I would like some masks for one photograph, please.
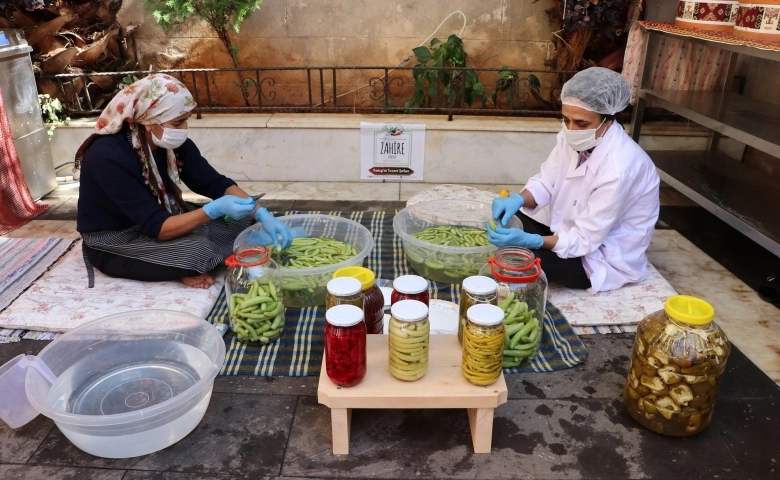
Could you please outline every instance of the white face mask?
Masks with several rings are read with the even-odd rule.
[[[606,117],[597,128],[592,129],[582,130],[569,130],[564,122],[562,122],[564,136],[569,146],[576,151],[579,152],[585,151],[595,147],[602,142],[603,136],[596,138],[596,131],[603,125],[606,120]]]
[[[175,149],[181,146],[188,138],[188,129],[165,128],[160,126],[163,130],[162,138],[159,138],[152,132],[152,140],[154,144],[161,148],[168,149]]]

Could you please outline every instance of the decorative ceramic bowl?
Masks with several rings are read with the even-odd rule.
[[[702,30],[731,32],[734,28],[737,16],[739,5],[738,1],[701,2],[681,0],[678,3],[677,15],[675,21],[675,25],[687,28]]]
[[[743,38],[767,42],[780,42],[780,0],[761,0],[756,3],[740,3],[733,35]]]

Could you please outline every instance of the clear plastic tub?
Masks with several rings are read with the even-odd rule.
[[[348,266],[361,265],[374,247],[373,236],[369,230],[357,222],[336,216],[316,214],[299,214],[279,217],[276,218],[285,223],[293,230],[306,232],[307,237],[330,238],[350,244],[358,251],[357,255],[345,261],[331,265],[307,268],[287,268],[280,265],[282,289],[284,293],[284,303],[285,307],[300,308],[324,305],[328,282],[335,271]],[[262,225],[258,223],[249,227],[239,234],[234,243],[234,251],[240,246],[250,243],[248,239],[251,232],[262,231]],[[272,258],[277,255],[274,251]]]
[[[439,200],[419,203],[405,208],[394,217],[393,226],[395,233],[401,237],[405,254],[410,265],[417,274],[433,281],[451,284],[460,282],[467,277],[477,275],[487,260],[498,248],[492,245],[464,247],[439,245],[419,240],[412,234],[431,227],[446,225],[486,229],[486,224],[492,217],[492,208],[491,204],[468,200]],[[523,228],[519,218],[515,216],[509,222],[508,228]]]
[[[39,353],[36,358],[50,368],[53,376],[43,374],[39,368],[28,368],[23,381],[27,399],[34,410],[52,419],[65,436],[79,448],[93,455],[110,458],[125,458],[148,454],[165,448],[180,440],[196,427],[203,417],[210,400],[214,379],[221,368],[225,357],[225,345],[217,330],[208,322],[187,313],[162,310],[149,310],[117,314],[90,322],[58,338]]]

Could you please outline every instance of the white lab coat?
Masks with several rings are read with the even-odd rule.
[[[654,165],[648,155],[627,135],[621,125],[614,121],[586,163],[577,168],[578,153],[568,146],[562,132],[557,135],[557,145],[543,164],[540,173],[529,179],[525,188],[531,192],[538,205],[534,210],[523,208],[527,215],[541,214],[535,219],[548,225],[559,238],[552,251],[562,258],[582,257],[585,270],[592,284],[591,293],[616,289],[628,283],[641,281],[647,277],[647,258],[645,253],[653,235],[660,208],[659,193],[660,181]],[[544,206],[549,206],[547,213],[539,212]]]

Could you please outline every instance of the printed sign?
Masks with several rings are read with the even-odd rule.
[[[361,179],[378,180],[423,181],[425,137],[425,124],[411,124],[407,125],[395,124],[378,124],[361,122]]]

